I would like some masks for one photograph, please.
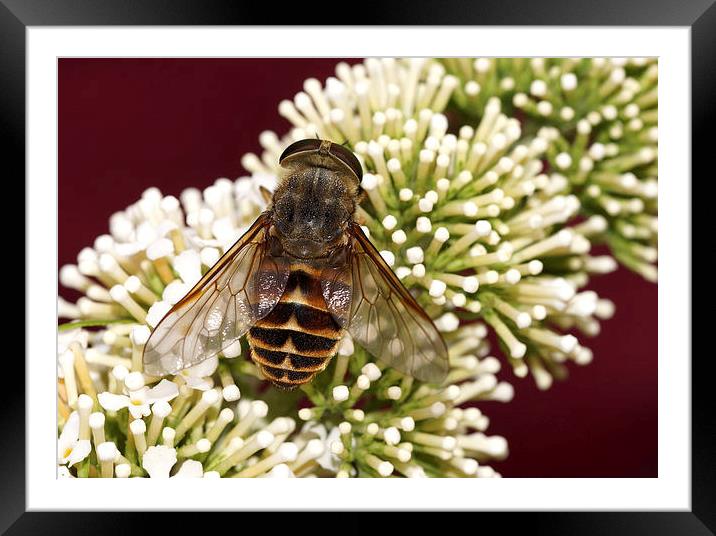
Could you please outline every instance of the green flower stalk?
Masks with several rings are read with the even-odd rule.
[[[657,280],[657,219],[658,67],[656,58],[447,58],[440,61],[459,80],[452,97],[453,106],[474,121],[481,116],[488,99],[498,97],[507,111],[524,117],[523,126],[527,134],[547,125],[554,129],[546,158],[551,168],[564,175],[570,181],[564,193],[574,193],[581,201],[580,213],[585,216],[602,215],[609,225],[595,237],[600,242],[606,242],[614,255],[621,263],[651,281]]]

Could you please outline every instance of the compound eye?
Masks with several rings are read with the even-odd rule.
[[[321,147],[325,142],[328,146],[328,152],[335,160],[339,161],[350,170],[355,175],[358,180],[362,179],[363,171],[360,162],[352,151],[341,145],[323,140],[311,138],[297,141],[288,146],[281,155],[279,159],[279,165],[282,165],[285,160],[300,153],[311,153],[321,151],[325,151],[325,146]]]
[[[362,178],[363,174],[362,166],[354,153],[345,147],[334,143],[332,143],[330,149],[331,154],[344,163],[355,175],[359,180]]]
[[[319,149],[322,141],[318,139],[304,139],[295,142],[290,145],[284,150],[279,159],[279,166],[287,158],[301,152],[313,151]]]

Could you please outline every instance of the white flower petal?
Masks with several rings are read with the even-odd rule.
[[[176,477],[179,478],[199,478],[203,477],[203,468],[201,462],[194,460],[185,460],[177,472],[172,478]]]
[[[218,367],[219,360],[217,355],[207,359],[194,366],[188,368],[183,371],[182,375],[195,378],[201,378],[211,376],[215,372]]]
[[[151,412],[149,402],[144,404],[138,405],[133,404],[127,405],[130,413],[134,419],[139,419],[148,416]]]
[[[78,328],[63,332],[58,333],[58,355],[60,355],[69,349],[70,345],[74,342],[78,342],[82,348],[87,348],[88,343],[89,333],[79,328]]]
[[[213,379],[209,378],[200,378],[188,376],[183,378],[188,386],[193,389],[202,391],[206,391],[213,388],[214,384]]]
[[[79,462],[83,460],[90,454],[91,449],[90,440],[79,440],[74,446],[70,454],[66,460],[68,467],[70,467]]]
[[[306,435],[310,437],[315,437],[325,441],[328,435],[328,431],[324,425],[316,421],[309,421],[304,424],[301,430],[301,435]]]
[[[129,395],[130,399],[140,399],[143,401],[145,400],[150,389],[148,386],[144,386],[136,390],[129,392]]]
[[[142,461],[142,467],[148,472],[150,477],[155,478],[168,478],[171,469],[177,461],[176,449],[161,445],[149,447],[144,454]]]
[[[147,391],[146,392],[146,403],[153,403],[159,401],[169,401],[178,396],[179,392],[178,386],[174,383],[163,378],[157,385]]]
[[[57,469],[57,477],[58,479],[65,478],[74,478],[67,467],[63,465],[59,465]]]
[[[116,394],[108,392],[104,392],[99,394],[98,395],[98,401],[103,408],[109,411],[117,411],[130,405],[130,400],[128,396]]]
[[[66,459],[65,452],[73,448],[79,437],[79,416],[77,412],[73,411],[68,418],[65,424],[58,440],[58,460],[63,463],[61,460]]]
[[[316,462],[323,468],[335,472],[337,472],[339,468],[341,460],[334,454],[332,452],[330,448],[325,448],[323,454],[316,459]],[[340,432],[338,427],[333,427],[325,440],[326,447],[329,447],[335,441],[340,441]]]

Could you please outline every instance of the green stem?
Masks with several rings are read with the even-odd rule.
[[[136,320],[132,318],[121,318],[123,319],[91,320],[74,321],[61,324],[58,325],[58,330],[61,332],[77,328],[101,326],[106,326],[116,324],[123,324],[136,323]]]

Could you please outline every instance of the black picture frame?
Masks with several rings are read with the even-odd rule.
[[[259,3],[146,0],[142,3],[102,0],[0,0],[0,70],[3,79],[0,97],[0,133],[8,182],[25,175],[25,79],[26,30],[28,26],[175,25],[336,24],[480,25],[681,26],[691,28],[692,106],[692,175],[713,176],[713,167],[706,167],[712,153],[709,134],[716,119],[716,6],[713,0],[600,0],[553,0],[538,2],[507,0],[416,2],[383,2],[379,8],[356,9],[349,20],[341,20],[324,4],[301,3],[276,10],[275,4]],[[532,531],[554,534],[714,534],[716,530],[716,466],[711,447],[716,430],[711,393],[711,377],[706,370],[710,355],[699,355],[702,359],[692,360],[692,467],[691,512],[590,512],[480,514],[479,530],[491,525],[508,532],[524,524]],[[27,513],[25,503],[25,463],[18,463],[18,457],[1,457],[0,532],[11,534],[74,533],[112,533],[124,530],[129,522],[124,521],[129,514],[103,513],[89,524],[84,516],[65,513]],[[14,392],[6,391],[3,412],[4,431],[0,436],[0,452],[23,451],[25,442],[24,385],[17,382]]]

